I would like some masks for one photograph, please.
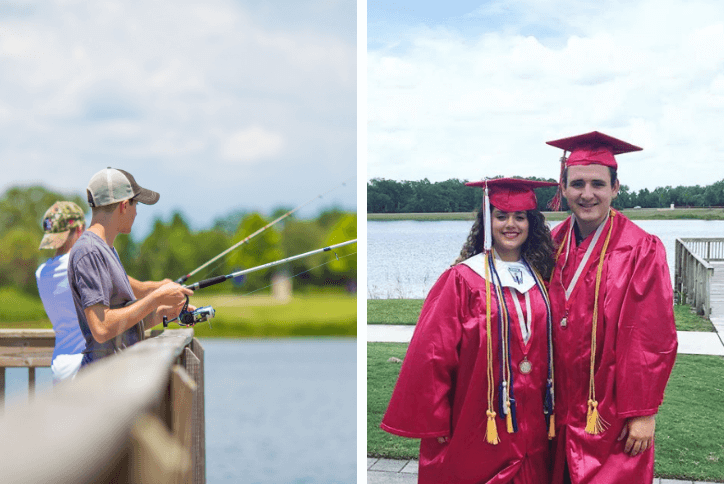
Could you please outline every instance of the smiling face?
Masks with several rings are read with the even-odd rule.
[[[619,184],[618,179],[612,186],[610,173],[608,167],[596,164],[576,165],[568,167],[567,182],[562,192],[575,216],[582,236],[586,237],[596,229],[607,217],[612,202],[618,194]]]
[[[525,211],[505,212],[493,207],[491,224],[492,232],[493,246],[498,254],[503,260],[511,262],[520,260],[521,256],[521,248],[528,237],[529,227],[529,223],[527,215]]]

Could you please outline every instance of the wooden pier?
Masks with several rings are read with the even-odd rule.
[[[719,333],[724,335],[724,238],[677,238],[675,244],[675,285],[674,289],[682,303],[689,304],[699,313],[709,318]]]
[[[0,401],[3,409],[0,415],[0,474],[3,482],[144,483],[205,483],[204,364],[203,348],[193,336],[193,328],[164,331],[131,347],[117,355],[100,360],[78,373],[75,379],[55,385],[52,391],[39,394],[35,393],[35,368],[50,366],[54,343],[53,330],[0,330]],[[9,367],[27,367],[29,374],[29,403],[5,406],[5,369]]]

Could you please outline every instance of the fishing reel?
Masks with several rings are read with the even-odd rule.
[[[189,299],[186,295],[186,301],[178,317],[169,321],[164,315],[163,322],[164,328],[168,327],[168,323],[172,321],[178,320],[178,324],[181,326],[190,327],[198,323],[209,321],[209,325],[211,328],[211,323],[209,320],[215,316],[215,310],[210,306],[206,306],[198,308],[193,311],[188,311]]]

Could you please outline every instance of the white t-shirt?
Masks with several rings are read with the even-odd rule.
[[[46,312],[52,324],[56,335],[53,359],[60,355],[80,354],[85,346],[85,340],[80,329],[75,308],[70,289],[67,273],[69,254],[51,258],[39,267],[36,272],[36,277],[39,293]]]

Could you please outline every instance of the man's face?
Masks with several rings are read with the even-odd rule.
[[[608,214],[611,203],[618,193],[619,187],[618,179],[611,187],[611,177],[608,167],[597,164],[589,165],[576,165],[568,167],[567,178],[567,183],[563,190],[563,194],[576,217],[582,230],[587,232],[591,229],[595,229],[602,222]]]

